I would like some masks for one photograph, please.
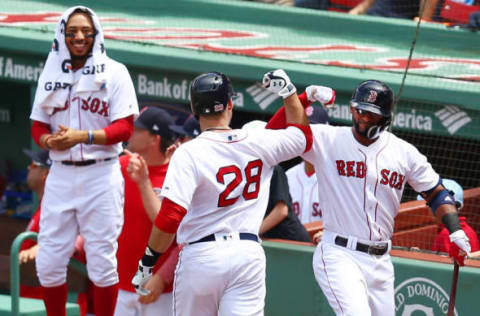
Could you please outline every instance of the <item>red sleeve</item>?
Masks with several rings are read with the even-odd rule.
[[[115,144],[121,142],[126,142],[131,136],[133,132],[133,115],[117,120],[108,126],[104,128],[106,135],[107,140],[106,141],[106,145],[110,145]]]
[[[287,125],[286,120],[285,109],[283,105],[272,117],[267,124],[265,128],[270,129],[282,129],[286,127]],[[303,107],[305,108],[309,106],[312,102],[309,101],[306,95],[306,92],[304,92],[298,96]]]
[[[40,144],[40,138],[43,134],[47,134],[51,133],[51,129],[49,124],[34,120],[31,129],[31,133],[32,137],[36,144],[42,147]]]
[[[286,125],[289,126],[293,126],[299,128],[304,134],[306,139],[306,143],[305,152],[309,151],[311,149],[313,142],[313,136],[312,131],[310,125],[304,126],[305,125],[294,124],[290,124],[290,123]]]
[[[176,233],[178,227],[181,221],[187,212],[186,209],[170,200],[168,198],[164,198],[162,202],[161,208],[155,219],[154,224],[158,229],[164,232],[172,234]]]

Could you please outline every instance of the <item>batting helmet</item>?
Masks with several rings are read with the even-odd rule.
[[[376,125],[371,126],[367,131],[361,132],[358,127],[358,125],[354,120],[354,126],[359,133],[368,138],[375,138],[391,124],[393,115],[392,114],[394,99],[394,94],[390,87],[389,87],[383,82],[375,80],[367,80],[359,84],[355,90],[350,101],[350,104],[354,109],[366,111],[383,116],[383,119]]]
[[[194,79],[190,87],[191,109],[194,115],[222,113],[227,107],[228,101],[234,94],[233,88],[230,79],[224,74],[217,72],[211,72],[209,73],[201,74]]]

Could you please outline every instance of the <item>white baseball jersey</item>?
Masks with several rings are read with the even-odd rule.
[[[419,193],[433,188],[439,182],[439,177],[425,157],[412,145],[388,132],[382,133],[377,141],[369,146],[363,146],[355,140],[351,127],[336,127],[317,124],[311,126],[314,138],[312,150],[306,153],[302,157],[313,164],[316,170],[320,200],[320,208],[322,208],[324,229],[344,235],[353,235],[360,239],[376,241],[383,240],[390,240],[393,234],[394,220],[399,208],[404,187],[407,182]]]
[[[307,175],[305,171],[305,163],[302,161],[301,163],[289,169],[286,173],[288,181],[290,194],[292,198],[292,206],[295,213],[299,218],[302,224],[318,221],[322,219],[322,214],[319,203],[320,196],[319,198],[317,179],[315,172],[310,176]]]
[[[235,130],[221,133],[211,132],[204,132],[195,139],[183,145],[175,151],[170,163],[162,191],[162,195],[185,208],[187,212],[177,231],[177,243],[189,243],[211,234],[220,233],[239,232],[257,234],[265,213],[268,201],[270,183],[273,167],[280,162],[293,158],[303,153],[306,143],[304,133],[296,127],[290,127],[284,130]]]
[[[133,84],[127,69],[124,65],[105,56],[106,64],[102,67],[97,68],[106,71],[109,76],[107,85],[100,91],[76,93],[80,77],[85,70],[83,68],[73,72],[74,80],[67,100],[64,108],[55,109],[52,115],[48,115],[43,109],[38,106],[34,106],[30,117],[31,119],[49,124],[53,133],[57,130],[59,124],[78,130],[93,130],[102,129],[110,125],[113,121],[133,115],[138,115],[138,105]],[[68,160],[78,161],[83,160],[108,158],[118,156],[122,150],[122,146],[120,142],[109,146],[103,145],[94,145],[78,144],[70,149],[62,151],[50,150],[50,158],[55,161]],[[68,89],[68,86],[63,86],[58,89]]]

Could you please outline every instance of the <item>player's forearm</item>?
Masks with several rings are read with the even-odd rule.
[[[146,179],[145,181],[141,181],[138,183],[138,187],[141,194],[141,197],[144,207],[146,213],[151,222],[153,223],[161,207],[162,203],[160,199],[155,192],[152,187],[150,179]]]
[[[286,120],[287,124],[299,124],[304,126],[308,125],[308,119],[303,108],[301,103],[296,92],[290,96],[284,99],[285,110]]]
[[[43,149],[49,149],[46,140],[48,140],[48,138],[52,136],[51,131],[50,125],[42,122],[37,121],[33,121],[33,123],[31,129],[31,134],[33,139],[35,143]]]
[[[148,246],[157,252],[161,253],[165,252],[173,241],[175,237],[175,234],[173,234],[167,233],[161,230],[154,226],[153,226],[151,234],[149,239]]]
[[[285,112],[285,108],[283,105],[272,117],[267,124],[265,128],[270,129],[281,129],[286,128],[287,125]],[[309,106],[312,102],[309,101],[305,91],[302,94],[298,95],[298,97],[301,103],[303,108],[305,108]]]
[[[259,232],[260,235],[262,235],[279,224],[281,222],[288,216],[288,206],[283,202],[278,202],[272,210],[264,219],[261,225]]]

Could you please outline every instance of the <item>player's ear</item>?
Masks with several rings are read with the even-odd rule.
[[[232,110],[234,105],[233,104],[232,99],[229,99],[228,101],[227,108],[228,110]]]

